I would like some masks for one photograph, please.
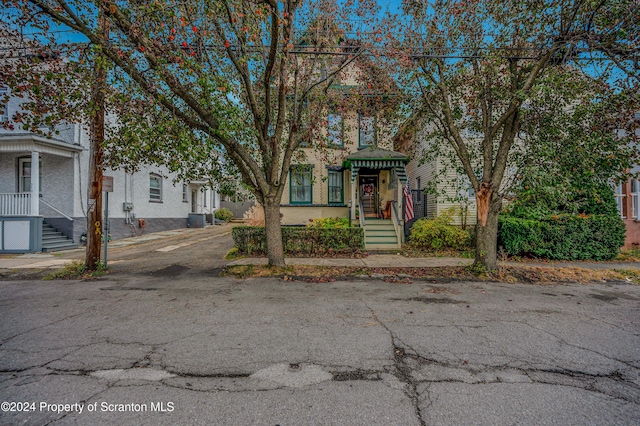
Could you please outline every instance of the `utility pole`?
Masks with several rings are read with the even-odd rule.
[[[95,270],[101,257],[102,217],[102,190],[104,129],[106,77],[106,59],[100,52],[96,52],[94,69],[95,75],[91,106],[93,110],[90,127],[91,133],[89,180],[89,208],[87,218],[87,244],[85,258],[85,264],[88,270]],[[108,41],[109,31],[107,18],[104,12],[100,9],[98,20],[101,35],[104,43]]]

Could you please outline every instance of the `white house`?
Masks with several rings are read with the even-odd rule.
[[[87,228],[87,207],[89,155],[89,136],[84,126],[77,124],[58,125],[55,137],[47,137],[25,131],[0,129],[0,253],[45,251],[77,246]],[[210,223],[212,213],[220,206],[220,198],[214,190],[204,188],[206,181],[186,182],[174,182],[175,176],[162,167],[147,166],[132,175],[120,170],[104,170],[104,176],[113,176],[113,192],[109,194],[109,234],[113,239],[190,226],[204,226],[207,215]],[[20,107],[20,101],[14,98],[2,108],[1,121],[9,121]]]

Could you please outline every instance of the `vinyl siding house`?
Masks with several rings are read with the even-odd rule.
[[[57,126],[54,138],[37,134],[16,130],[0,129],[0,253],[13,253],[47,251],[78,246],[87,228],[86,220],[88,201],[89,136],[83,126],[76,124],[64,124]],[[212,213],[220,205],[219,196],[212,190],[204,188],[205,181],[173,183],[175,176],[162,167],[147,166],[132,174],[119,170],[105,170],[104,175],[113,177],[113,192],[109,194],[109,234],[113,239],[190,226],[204,226],[206,215]],[[10,121],[14,113],[20,109],[20,101],[12,99],[2,109],[2,121]]]
[[[462,171],[458,172],[452,164],[451,156],[444,152],[438,156],[430,155],[428,160],[424,160],[427,149],[425,138],[427,130],[426,125],[413,122],[411,117],[395,136],[393,141],[396,150],[407,155],[409,161],[406,167],[407,177],[414,195],[414,205],[421,205],[416,210],[416,220],[422,217],[435,218],[448,209],[455,208],[456,213],[453,217],[453,224],[464,227],[475,226],[477,219],[477,211],[475,193],[467,176]],[[466,135],[468,139],[475,135]],[[430,190],[425,192],[426,187]]]

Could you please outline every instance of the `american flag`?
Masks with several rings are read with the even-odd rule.
[[[405,207],[405,221],[407,222],[414,218],[414,210],[412,196],[410,186],[410,180],[408,177],[407,180],[406,185],[404,189]]]

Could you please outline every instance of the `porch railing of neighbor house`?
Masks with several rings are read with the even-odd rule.
[[[30,202],[31,198],[31,193],[2,193],[0,196],[0,216],[30,216],[31,212],[31,206]]]

